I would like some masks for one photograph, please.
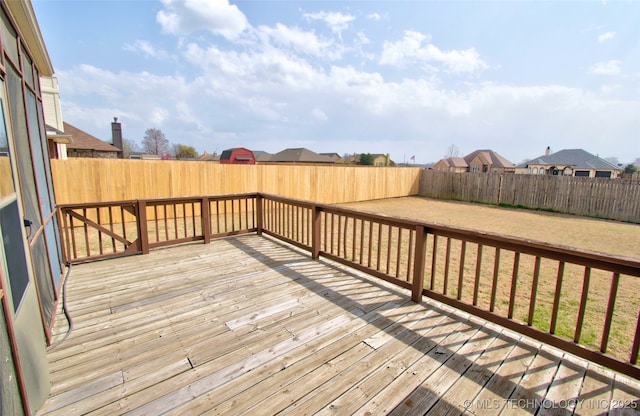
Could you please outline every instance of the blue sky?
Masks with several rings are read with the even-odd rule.
[[[579,147],[604,158],[613,157],[626,164],[640,156],[640,1],[297,1],[153,0],[111,1],[32,0],[60,84],[63,118],[68,122],[104,140],[110,140],[110,123],[115,115],[122,123],[124,137],[139,143],[148,127],[161,129],[172,143],[192,145],[200,152],[242,147],[274,153],[286,148],[305,147],[316,152],[359,153],[388,153],[400,164],[415,155],[416,163],[434,162],[445,156],[452,145],[463,155],[478,149],[492,149],[516,164],[542,154],[548,145],[554,150]]]

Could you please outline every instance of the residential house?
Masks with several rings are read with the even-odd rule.
[[[73,143],[71,135],[64,132],[64,128],[62,116],[59,92],[57,77],[40,76],[40,81],[43,104],[44,116],[46,127],[46,131],[48,142],[48,147],[49,157],[53,159],[61,159],[63,160],[67,158],[67,145]]]
[[[270,162],[277,163],[289,163],[296,164],[294,163],[317,164],[333,164],[334,162],[330,157],[318,154],[305,148],[289,148],[271,156]]]
[[[271,158],[273,155],[264,151],[255,151],[254,149],[253,153],[256,160],[256,163],[259,163],[270,162]]]
[[[73,142],[67,145],[67,156],[72,157],[99,158],[118,158],[121,154],[121,149],[101,140],[82,130],[66,122],[63,122],[64,128],[64,132],[72,137]],[[116,121],[115,123],[119,125]]]
[[[337,164],[345,163],[341,156],[337,153],[333,152],[335,153],[319,153],[320,155],[329,157],[330,158],[331,158],[334,163],[339,163]]]
[[[566,149],[553,153],[548,149],[546,153],[516,166],[516,173],[520,174],[574,176],[598,178],[616,178],[620,176],[622,168],[582,149]]]
[[[50,389],[49,367],[45,348],[51,340],[56,307],[60,296],[64,269],[56,203],[53,188],[40,81],[40,76],[53,77],[53,68],[30,0],[16,1],[0,0],[0,41],[2,64],[0,75],[0,189],[0,414],[7,415],[35,414],[48,396]],[[49,130],[59,135],[63,129]]]
[[[461,158],[453,157],[442,159],[433,166],[433,170],[440,171],[444,171],[462,173],[462,172],[483,173],[495,172],[502,173],[513,173],[516,165],[492,150],[485,149],[483,150],[476,150]]]
[[[515,170],[515,164],[511,162],[497,153],[491,150],[477,150],[463,157],[467,164],[469,172],[479,172],[486,173],[490,172],[497,173],[513,173]]]
[[[468,166],[467,162],[463,158],[457,157],[450,157],[448,158],[439,160],[433,167],[432,170],[436,171],[462,173],[467,172]]]
[[[220,160],[220,156],[215,150],[213,154],[211,154],[206,151],[201,155],[197,158],[201,161],[218,162],[219,164]]]
[[[395,164],[390,158],[389,154],[372,154],[373,161],[373,165],[383,167],[394,166]]]
[[[248,149],[244,148],[231,148],[223,151],[220,157],[220,164],[244,164],[255,165],[256,161],[255,157],[252,151]]]

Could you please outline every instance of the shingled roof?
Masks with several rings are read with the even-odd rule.
[[[305,148],[290,148],[275,154],[271,157],[270,162],[293,163],[335,163],[329,156],[320,155]]]
[[[518,165],[517,168],[526,168],[530,165],[534,165],[555,166],[559,165],[564,166],[570,166],[575,169],[583,169],[622,170],[616,165],[586,151],[582,149],[565,149],[554,153],[540,156]]]
[[[468,165],[474,159],[478,156],[488,165],[494,166],[492,167],[497,168],[514,168],[515,164],[511,162],[497,153],[491,150],[486,149],[484,150],[477,150],[467,155],[463,158]]]
[[[106,152],[119,152],[122,150],[93,136],[66,122],[63,123],[64,129],[64,133],[72,136],[73,142],[67,145],[67,149],[82,150],[90,150]]]

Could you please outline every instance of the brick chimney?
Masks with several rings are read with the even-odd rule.
[[[123,158],[123,142],[121,125],[118,121],[117,117],[114,117],[114,121],[111,123],[112,131],[112,142],[113,146],[118,148],[120,151],[118,154],[118,158]]]

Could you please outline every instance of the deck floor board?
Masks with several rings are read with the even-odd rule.
[[[267,237],[247,235],[151,251],[150,255],[119,258],[74,266],[69,274],[65,296],[75,326],[66,339],[49,351],[52,391],[37,415],[123,415],[336,414],[495,414],[500,411],[514,414],[549,413],[539,405],[557,404],[550,413],[603,414],[602,405],[613,407],[611,399],[637,403],[640,383],[431,300],[414,304],[408,291],[326,260],[314,261],[303,251]],[[65,335],[68,325],[61,310],[57,311],[54,343]]]

